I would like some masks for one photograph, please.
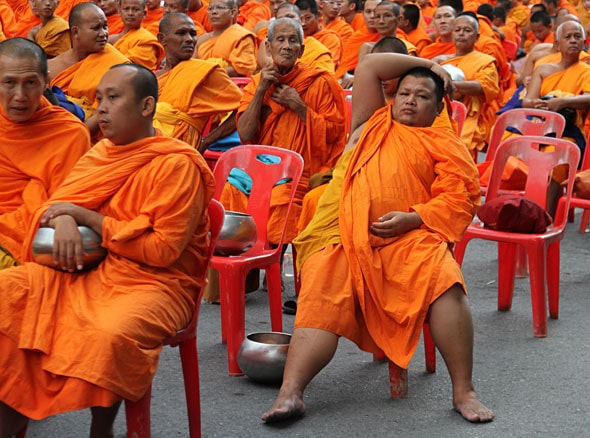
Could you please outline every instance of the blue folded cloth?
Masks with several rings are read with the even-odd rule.
[[[249,196],[252,188],[252,178],[244,171],[234,167],[230,172],[227,181],[247,196]],[[259,154],[256,158],[260,161],[267,164],[275,164],[280,162],[280,157],[268,154]],[[290,178],[285,178],[278,181],[275,185],[285,184],[291,180]]]
[[[208,149],[212,151],[218,151],[223,152],[233,147],[240,145],[241,143],[237,130],[231,134],[225,137],[220,139],[208,146],[207,150]]]

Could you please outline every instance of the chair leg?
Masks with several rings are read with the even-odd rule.
[[[558,319],[559,309],[560,287],[560,242],[559,241],[551,243],[548,248],[546,270],[547,268],[547,285],[549,309],[549,314],[552,319]]]
[[[189,428],[190,438],[201,438],[201,417],[200,394],[200,388],[199,369],[196,337],[184,341],[179,346],[184,380]]]
[[[522,278],[526,278],[528,274],[528,266],[526,252],[525,248],[520,245],[517,245],[516,250],[516,260],[515,277]]]
[[[408,378],[407,369],[401,368],[391,361],[388,361],[389,369],[390,392],[392,398],[397,399],[406,398],[408,391]]]
[[[373,356],[373,361],[376,362],[383,362],[387,361],[387,358],[382,350],[378,353],[374,353]]]
[[[225,271],[220,271],[220,298],[222,317],[222,324],[225,324],[226,344],[228,359],[228,371],[231,376],[240,376],[244,374],[237,363],[237,355],[240,347],[245,337],[245,283],[247,271],[239,271],[233,276],[231,272]]]
[[[282,323],[282,295],[281,280],[280,263],[270,265],[266,268],[267,282],[268,296],[272,331],[278,332],[282,332],[283,328]]]
[[[581,233],[585,233],[587,228],[588,228],[588,224],[590,220],[590,209],[583,209],[580,225],[579,232]]]
[[[429,324],[425,323],[423,326],[423,338],[425,354],[426,370],[430,373],[436,373],[436,351],[434,342],[432,339]]]
[[[142,398],[136,402],[125,400],[125,411],[127,427],[127,438],[151,438],[151,425],[150,410],[152,386],[150,386]]]
[[[532,306],[532,314],[534,334],[535,337],[547,337],[547,319],[546,288],[545,284],[546,278],[546,252],[542,250],[544,248],[536,248],[532,247],[528,254],[530,262],[530,283]]]
[[[517,245],[502,242],[498,242],[498,310],[503,311],[507,311],[511,309],[514,289],[514,284],[516,264],[516,257]]]

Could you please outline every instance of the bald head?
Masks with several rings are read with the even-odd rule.
[[[85,12],[90,10],[97,11],[103,14],[105,13],[95,4],[90,2],[84,2],[78,4],[72,8],[68,20],[70,30],[71,29],[82,24],[85,18]]]
[[[15,38],[10,38],[0,43],[0,56],[6,56],[12,58],[27,59],[31,59],[35,60],[38,66],[38,71],[43,77],[47,77],[48,74],[47,59],[45,52],[40,46],[31,40],[20,37],[13,37]]]

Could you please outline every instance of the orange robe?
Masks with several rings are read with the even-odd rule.
[[[343,44],[341,39],[337,33],[331,30],[322,27],[319,31],[309,37],[314,38],[324,45],[330,51],[331,55],[333,61],[336,66],[340,63],[342,56]]]
[[[259,3],[255,0],[248,0],[243,4],[239,6],[239,15],[237,19],[237,23],[246,29],[252,31],[257,23],[264,20],[270,20],[271,14],[269,6],[263,3]]]
[[[78,4],[84,2],[84,0],[60,0],[58,5],[54,12],[54,13],[67,21],[69,17],[71,9]]]
[[[102,77],[111,66],[122,63],[128,63],[131,61],[108,43],[103,51],[91,54],[82,60],[69,67],[58,74],[52,80],[50,85],[60,87],[70,100],[72,100],[83,108],[86,118],[90,117],[94,111],[94,105],[96,94],[96,89]]]
[[[256,35],[237,24],[233,24],[223,31],[220,35],[212,37],[198,44],[197,53],[199,59],[208,60],[222,60],[222,66],[231,65],[240,76],[251,76],[257,68],[257,63],[256,54],[257,44]]]
[[[113,46],[134,63],[139,64],[153,71],[157,70],[165,56],[164,49],[153,34],[142,27],[141,28],[132,30],[121,36]]]
[[[0,322],[0,400],[30,418],[39,419],[58,413],[95,406],[108,406],[123,398],[137,400],[143,396],[155,374],[163,340],[185,326],[192,315],[199,285],[196,280],[205,268],[209,229],[207,207],[214,191],[214,180],[202,156],[182,142],[164,137],[148,137],[130,144],[116,146],[106,139],[99,142],[80,160],[65,182],[36,214],[27,240],[29,248],[41,214],[53,202],[71,202],[105,215],[102,227],[102,246],[108,250],[108,256],[95,269],[74,274],[32,263],[2,271],[0,284],[3,291],[0,312],[4,316]]]
[[[441,42],[439,37],[436,41],[431,44],[424,47],[420,53],[420,57],[428,59],[432,59],[436,57],[436,56],[455,53],[455,48],[453,42]]]
[[[0,129],[2,133],[2,146],[0,150],[0,245],[16,259],[22,263],[22,248],[28,228],[34,213],[49,197],[63,181],[78,160],[90,147],[90,140],[88,130],[80,120],[61,107],[52,105],[43,97],[40,107],[31,119],[23,123],[17,123],[8,118],[0,106]]]
[[[463,96],[459,99],[467,108],[467,116],[463,126],[461,137],[465,144],[469,150],[482,150],[485,146],[491,127],[486,112],[487,108],[497,97],[500,91],[497,71],[494,58],[490,56],[474,50],[467,55],[455,57],[446,61],[441,63],[442,65],[451,64],[456,66],[462,69],[465,75],[466,80],[471,80],[478,81],[481,85],[483,89],[484,95],[480,96]]]
[[[519,1],[519,4],[511,9],[507,13],[507,17],[515,21],[521,30],[529,24],[530,10],[527,6],[523,5]]]
[[[417,28],[407,33],[407,40],[415,46],[418,54],[418,56],[422,56],[421,53],[424,48],[432,43],[432,40],[426,32],[422,27],[418,26]]]
[[[17,36],[18,32],[18,26],[16,18],[13,10],[6,0],[0,0],[0,28],[4,34],[6,38]]]
[[[313,68],[298,62],[290,73],[279,78],[280,83],[295,88],[307,106],[307,114],[305,122],[294,112],[273,101],[271,97],[274,90],[272,85],[265,94],[263,104],[272,110],[251,142],[257,144],[271,145],[290,149],[301,154],[304,160],[304,169],[287,222],[284,243],[290,242],[297,235],[297,224],[301,208],[302,200],[309,187],[309,179],[313,174],[331,169],[344,149],[345,141],[345,104],[343,90],[331,74],[321,69]],[[288,183],[274,187],[271,201],[271,214],[268,224],[268,238],[271,243],[278,243],[284,222],[278,218],[285,218],[290,189]],[[222,200],[229,210],[234,210],[233,205],[244,207],[246,201],[244,195],[232,186],[227,185]],[[260,80],[260,74],[256,74],[245,88],[238,112],[238,118],[246,110],[252,99]]]
[[[70,49],[71,47],[71,42],[68,22],[58,16],[55,16],[39,29],[35,39],[35,40],[45,51],[48,57],[54,57]]]
[[[9,3],[13,9],[15,17],[18,17],[17,24],[16,32],[16,36],[26,37],[30,29],[33,27],[41,24],[41,20],[37,15],[33,14],[28,1],[9,1]]]
[[[241,92],[222,68],[213,63],[195,59],[191,59],[181,62],[172,69],[158,77],[159,99],[153,125],[162,130],[165,134],[184,141],[195,147],[199,145],[202,131],[210,117],[222,117],[238,108],[241,96]]]
[[[340,37],[343,45],[354,32],[354,30],[351,25],[346,22],[341,16],[328,24],[324,25],[324,28],[331,30],[337,33]]]
[[[365,21],[362,12],[358,12],[354,17],[352,21],[350,24],[354,31],[357,31],[362,29],[366,27]]]
[[[203,29],[203,33],[208,32],[212,32],[213,29],[209,21],[207,9],[209,5],[209,1],[206,0],[202,0],[202,5],[200,9],[193,11],[189,10],[185,12],[197,25]]]
[[[475,214],[480,199],[476,168],[466,149],[451,129],[409,127],[393,122],[389,105],[377,111],[369,121],[356,146],[341,157],[335,169],[333,178],[320,200],[314,220],[294,241],[302,281],[295,326],[323,329],[347,337],[364,350],[375,353],[381,351],[400,367],[407,368],[419,341],[422,326],[431,303],[456,283],[466,289],[460,268],[452,255],[450,244],[459,240]],[[379,238],[369,233],[369,225],[388,211],[416,211],[424,223],[420,228],[394,238]]]
[[[554,43],[555,39],[554,32],[552,32],[543,40],[542,41],[536,38],[532,31],[529,31],[526,35],[526,39],[523,44],[523,49],[529,52],[533,46],[538,44],[545,43]]]
[[[114,13],[114,14],[107,16],[107,20],[109,35],[113,35],[121,33],[124,31],[124,22],[123,22],[119,13]]]
[[[159,7],[155,9],[149,9],[146,11],[146,15],[142,21],[142,27],[149,31],[157,37],[159,30],[159,23],[163,15],[163,7]]]
[[[380,34],[377,32],[370,32],[366,26],[360,30],[357,30],[347,41],[343,49],[343,54],[340,65],[338,67],[335,74],[337,78],[342,78],[347,72],[356,68],[358,61],[359,50],[362,44],[369,42],[377,42],[380,38]]]

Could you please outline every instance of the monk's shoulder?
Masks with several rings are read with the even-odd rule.
[[[77,62],[73,54],[73,50],[71,49],[55,57],[48,60],[48,68],[50,77],[53,78],[66,69]]]

